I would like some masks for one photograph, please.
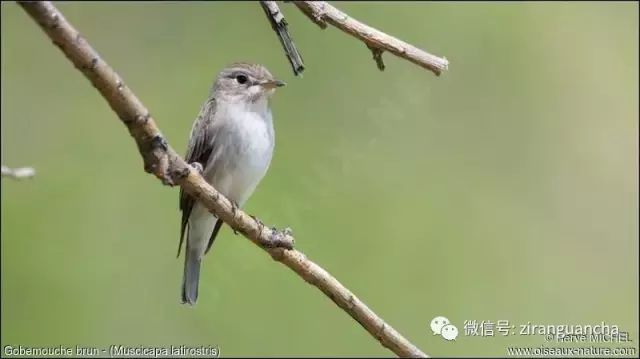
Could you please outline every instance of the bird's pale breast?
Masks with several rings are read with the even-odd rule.
[[[234,148],[229,151],[230,155],[227,160],[224,169],[217,169],[213,185],[229,198],[241,205],[247,200],[265,174],[270,164],[274,146],[274,134],[271,114],[268,110],[260,112],[248,111],[246,107],[231,106],[225,110],[225,115],[230,117],[231,128],[228,134],[228,139],[227,149]]]

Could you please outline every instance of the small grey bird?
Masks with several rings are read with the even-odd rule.
[[[192,127],[185,160],[201,172],[206,181],[239,207],[245,203],[265,174],[271,161],[275,141],[272,115],[269,106],[269,99],[277,87],[284,86],[284,82],[275,79],[269,71],[261,65],[244,63],[235,63],[226,68],[218,74],[209,95]],[[182,213],[181,228],[178,257],[186,234],[186,242],[182,294],[182,303],[193,305],[197,302],[200,267],[202,259],[211,247],[223,223],[212,214],[200,203],[181,190],[180,195],[180,209]]]

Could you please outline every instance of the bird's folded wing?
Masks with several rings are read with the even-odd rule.
[[[197,162],[202,165],[203,170],[207,169],[207,165],[211,162],[212,153],[216,153],[216,126],[215,120],[216,100],[212,97],[205,102],[192,128],[189,143],[185,157],[185,161],[189,164]],[[178,251],[179,256],[184,239],[186,227],[192,210],[195,203],[195,200],[181,188],[179,196],[179,206],[182,213],[180,236]]]

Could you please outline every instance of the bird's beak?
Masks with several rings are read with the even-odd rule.
[[[286,85],[286,83],[282,81],[278,80],[268,80],[266,81],[260,82],[260,85],[267,89],[272,89],[277,87],[281,87]]]

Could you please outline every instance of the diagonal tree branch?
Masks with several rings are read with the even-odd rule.
[[[383,51],[387,51],[431,71],[438,76],[444,71],[448,69],[448,60],[428,53],[414,46],[367,25],[362,23],[324,1],[294,1],[295,5],[312,21],[323,29],[327,28],[327,23],[360,40],[366,44],[368,48],[372,51],[373,57],[379,69],[383,71],[385,67],[381,56]]]
[[[145,171],[152,173],[166,185],[180,185],[185,191],[195,197],[215,215],[271,255],[273,259],[282,263],[291,269],[306,281],[320,290],[359,323],[375,338],[383,345],[401,357],[426,357],[426,355],[378,316],[349,290],[320,266],[306,258],[304,254],[292,248],[293,240],[288,230],[274,231],[266,228],[257,220],[239,210],[234,210],[232,203],[210,185],[194,170],[167,144],[149,112],[113,69],[106,63],[79,33],[50,2],[18,2],[22,7],[39,25],[52,41],[83,74],[101,94],[128,129],[134,139],[143,158]]]
[[[287,29],[287,23],[283,15],[275,1],[260,1],[260,4],[264,11],[273,29],[278,36],[288,59],[292,67],[295,76],[302,73],[304,69],[304,64],[302,58],[295,45]]]
[[[31,178],[35,176],[35,171],[32,167],[13,168],[13,169],[3,165],[1,167],[1,173],[2,177],[9,177],[18,180]]]

